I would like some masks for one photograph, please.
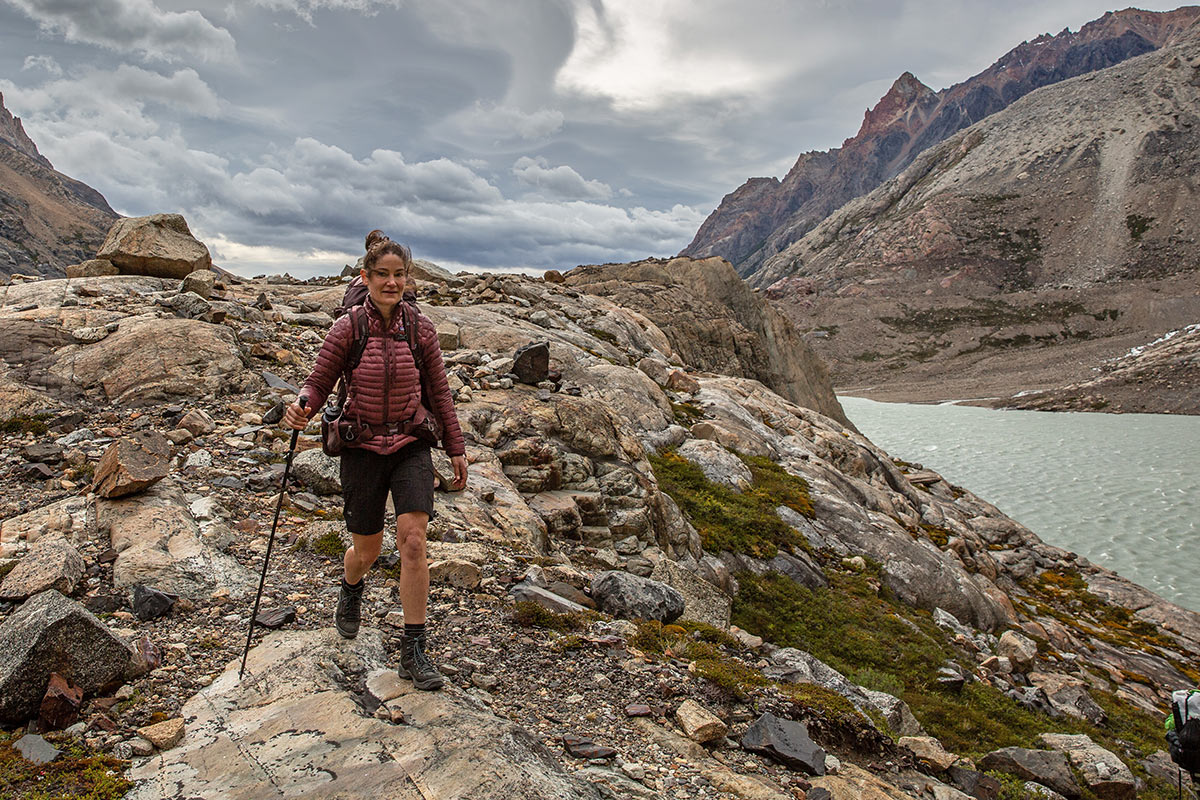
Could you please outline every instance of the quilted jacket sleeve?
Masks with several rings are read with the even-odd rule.
[[[323,405],[337,380],[341,374],[350,349],[351,340],[352,315],[346,314],[338,319],[330,329],[317,356],[314,368],[302,387],[300,395],[307,398],[307,409],[318,409]]]
[[[437,334],[434,324],[428,317],[421,315],[419,319],[419,331],[424,367],[431,396],[429,400],[430,406],[442,422],[443,430],[442,442],[446,453],[451,457],[465,454],[465,443],[455,409]]]

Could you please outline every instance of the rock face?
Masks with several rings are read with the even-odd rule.
[[[213,264],[207,247],[193,237],[183,217],[178,214],[157,214],[145,217],[121,219],[114,223],[96,254],[96,258],[109,260],[124,274],[142,275],[181,279],[198,270],[209,270]]]
[[[94,616],[80,605],[53,590],[48,590],[28,600],[10,617],[0,624],[0,640],[6,644],[0,651],[0,721],[16,723],[36,714],[51,674],[56,672],[90,694],[121,680],[129,667],[133,654],[132,649],[116,637]]]
[[[184,706],[182,717],[189,721],[181,744],[134,767],[129,774],[136,786],[128,796],[132,800],[179,800],[196,796],[261,797],[275,793],[280,784],[307,798],[364,797],[424,798],[429,797],[519,797],[540,800],[598,800],[600,794],[589,784],[570,775],[531,734],[510,721],[496,716],[461,691],[420,692],[405,683],[386,702],[409,724],[398,725],[365,715],[345,681],[345,669],[362,676],[387,669],[382,640],[377,630],[363,629],[354,641],[344,644],[333,631],[274,633],[250,653],[245,677],[239,683],[236,664]]]
[[[636,309],[655,323],[668,337],[672,347],[686,363],[705,370],[757,379],[787,399],[849,424],[832,391],[825,368],[787,320],[747,288],[727,262],[716,258],[697,260],[680,258],[615,265],[578,267],[566,275],[566,285],[610,298],[624,307]]]
[[[1195,8],[1157,14],[1132,9],[1108,14],[1073,33],[1066,29],[1055,36],[1043,35],[1012,50],[979,75],[936,93],[906,71],[874,108],[867,111],[859,132],[835,150],[802,154],[784,180],[756,177],[725,197],[680,255],[696,258],[723,256],[759,286],[767,283],[754,273],[845,203],[868,192],[904,169],[917,155],[967,127],[1004,108],[1035,89],[1108,67],[1160,47],[1196,18]]]
[[[90,258],[117,216],[100,193],[88,186],[56,171],[27,135],[19,118],[14,117],[5,106],[0,96],[0,199],[0,277],[16,273],[51,276],[62,276],[66,267]]]

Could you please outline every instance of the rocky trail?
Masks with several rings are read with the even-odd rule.
[[[125,274],[16,282],[0,288],[0,725],[0,797],[22,797],[36,785],[86,778],[99,797],[498,797],[989,798],[1022,796],[1031,780],[1071,798],[1175,796],[1160,726],[1167,693],[1199,679],[1200,617],[1037,537],[981,499],[925,469],[893,460],[844,423],[783,398],[755,379],[694,369],[678,357],[687,334],[557,277],[445,276],[417,281],[421,306],[438,327],[472,467],[465,492],[438,492],[430,532],[432,653],[448,680],[441,693],[419,693],[395,674],[401,620],[393,543],[368,578],[365,625],[356,641],[343,641],[331,630],[344,538],[337,468],[308,433],[300,439],[246,675],[236,675],[289,440],[277,422],[292,385],[304,378],[343,291],[342,280],[234,279],[204,269],[180,279]],[[649,279],[686,292],[661,265]]]

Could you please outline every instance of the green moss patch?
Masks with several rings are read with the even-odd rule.
[[[564,614],[557,614],[531,601],[517,601],[514,606],[512,620],[522,627],[538,627],[558,631],[564,633],[584,631],[601,616],[594,612],[575,612]]]
[[[1125,221],[1131,240],[1140,241],[1145,232],[1152,226],[1155,218],[1136,214],[1128,214]]]
[[[12,745],[21,736],[0,731],[0,800],[116,800],[124,796],[133,786],[123,775],[127,762],[89,749],[80,742],[61,734],[48,734],[44,737],[63,752],[55,761],[44,765],[36,765],[26,761]]]
[[[807,483],[765,458],[740,456],[752,473],[752,489],[741,493],[708,480],[701,469],[672,451],[649,457],[660,488],[675,501],[700,534],[704,549],[715,553],[724,550],[766,558],[774,557],[779,549],[808,548],[807,540],[777,517],[775,508],[783,504],[810,518],[813,514]]]
[[[41,435],[48,432],[47,420],[51,419],[52,415],[44,413],[29,415],[17,415],[0,421],[0,433],[13,434],[28,434]]]
[[[346,549],[338,532],[333,530],[329,530],[317,538],[311,541],[309,545],[310,549],[315,553],[333,559],[344,557]]]

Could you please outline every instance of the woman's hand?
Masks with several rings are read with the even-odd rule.
[[[296,401],[287,407],[283,418],[283,422],[285,426],[295,430],[303,430],[307,425],[313,409],[302,408]]]
[[[451,458],[454,476],[451,491],[460,491],[466,487],[468,474],[467,461],[465,456],[460,455]]]

